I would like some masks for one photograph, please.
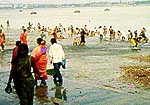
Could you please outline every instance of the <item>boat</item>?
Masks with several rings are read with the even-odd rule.
[[[75,10],[74,13],[80,13],[80,11],[79,10]]]
[[[104,9],[104,11],[111,11],[109,10],[111,9],[108,8]]]
[[[34,11],[29,14],[36,14],[38,13]]]
[[[23,9],[20,9],[19,12],[23,12]]]

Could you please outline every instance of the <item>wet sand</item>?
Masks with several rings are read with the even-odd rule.
[[[140,46],[141,50],[135,51],[131,50],[133,46],[127,42],[111,42],[107,41],[99,42],[99,39],[95,37],[86,38],[86,43],[87,42],[85,46],[81,46],[73,47],[72,44],[72,39],[71,38],[59,40],[59,41],[63,46],[66,54],[67,64],[67,69],[61,69],[64,80],[63,87],[56,87],[53,83],[51,75],[47,82],[49,87],[43,87],[35,89],[35,96],[34,105],[51,105],[55,104],[64,105],[149,105],[150,101],[149,96],[150,96],[149,89],[139,88],[135,84],[118,80],[123,74],[121,71],[120,67],[125,66],[134,66],[141,65],[148,66],[149,62],[142,61],[130,59],[124,56],[134,56],[149,55],[150,53],[149,49],[150,45],[149,44],[142,46]],[[11,34],[6,37],[8,40],[5,48],[6,50],[4,53],[0,53],[0,79],[1,83],[0,90],[1,90],[0,95],[0,105],[18,105],[18,99],[15,93],[10,94],[6,94],[4,91],[8,78],[10,67],[10,61],[13,44],[14,40],[18,39],[18,34],[11,36]],[[29,46],[31,51],[36,45],[34,40],[40,35],[36,32],[37,33],[30,33],[29,36],[30,41]],[[52,67],[49,63],[47,67]],[[11,46],[9,40],[11,40]],[[49,38],[46,39],[49,40]]]

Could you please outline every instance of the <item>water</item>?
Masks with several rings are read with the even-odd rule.
[[[59,24],[60,23],[67,28],[68,26],[72,25],[75,27],[84,27],[85,24],[87,24],[90,30],[91,29],[92,29],[101,25],[104,26],[104,25],[108,27],[111,25],[113,26],[116,31],[119,30],[126,32],[127,32],[128,29],[135,30],[136,28],[139,32],[142,27],[146,27],[147,28],[149,34],[150,25],[146,23],[150,21],[150,11],[149,13],[150,6],[121,6],[118,7],[116,6],[108,7],[92,7],[72,8],[62,8],[34,9],[26,9],[21,12],[20,13],[18,9],[10,10],[0,10],[1,13],[0,18],[0,24],[3,24],[6,28],[6,22],[9,18],[12,29],[13,28],[20,28],[24,25],[25,26],[27,26],[29,21],[36,27],[38,22],[47,27],[50,26],[51,28]],[[33,11],[35,11],[38,13],[33,15],[32,15],[29,13]],[[75,10],[79,10],[82,12],[78,13],[74,13]],[[104,11],[105,8],[110,8],[110,11]]]

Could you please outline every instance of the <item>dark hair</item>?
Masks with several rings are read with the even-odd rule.
[[[21,44],[20,46],[19,44],[17,55],[19,58],[22,57],[24,57],[28,55],[29,49],[27,44]]]
[[[21,41],[16,41],[16,46],[17,46],[21,45]]]
[[[37,44],[39,44],[40,45],[42,40],[44,39],[41,38],[37,38]]]
[[[28,30],[24,29],[22,30],[25,32]]]
[[[56,39],[54,38],[52,38],[51,41],[52,44],[57,43]]]

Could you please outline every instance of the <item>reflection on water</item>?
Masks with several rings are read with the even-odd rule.
[[[4,63],[4,53],[0,52],[0,69],[3,67]]]
[[[55,91],[54,96],[50,97],[49,98],[48,94],[53,94],[48,92],[52,92],[50,91],[48,91],[48,86],[37,86],[35,89],[35,105],[46,105],[50,104],[59,105],[64,105],[65,101],[67,101],[66,89],[64,89],[60,86],[57,86],[52,89],[52,91],[54,90]]]
[[[63,99],[63,100],[67,101],[66,90],[65,88],[62,92],[61,90],[63,88],[60,86],[56,86],[55,93],[55,98]]]
[[[38,103],[38,104],[43,105],[43,104],[48,102],[49,101],[48,98],[48,86],[36,86],[35,91],[35,97],[36,95],[35,101],[39,102]]]

